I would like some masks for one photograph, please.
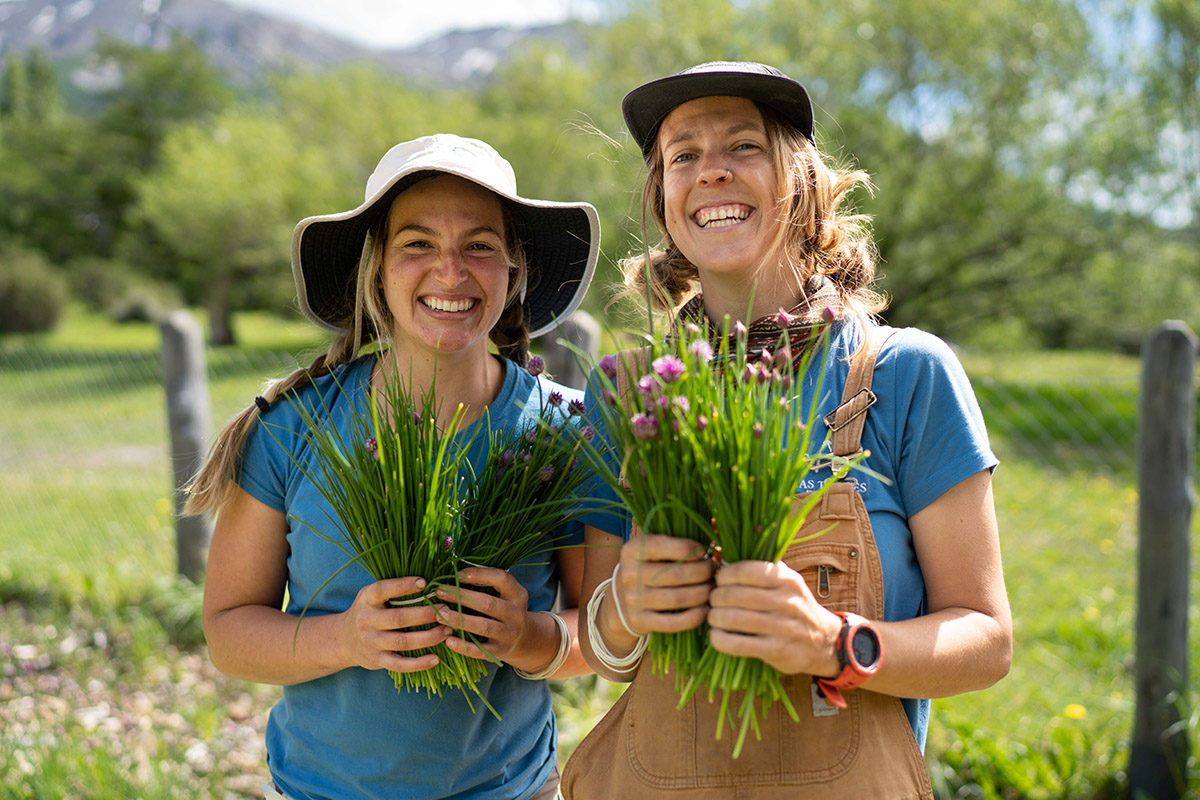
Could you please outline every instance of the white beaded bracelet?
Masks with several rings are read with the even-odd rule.
[[[544,680],[559,670],[568,657],[572,641],[567,624],[561,616],[553,612],[538,612],[549,614],[557,624],[560,635],[560,640],[557,653],[548,666],[534,674],[519,668],[514,668],[519,677],[529,680]]]
[[[592,650],[601,663],[615,673],[624,674],[634,671],[640,662],[648,644],[648,636],[633,634],[621,613],[619,603],[614,592],[614,601],[617,605],[618,616],[622,623],[631,634],[637,637],[638,641],[634,648],[627,656],[617,657],[607,649],[596,621],[603,598],[607,593],[618,571],[614,569],[614,576],[601,582],[596,588],[587,606],[587,627]]]

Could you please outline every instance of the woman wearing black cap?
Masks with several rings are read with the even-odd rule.
[[[300,308],[314,323],[337,334],[332,347],[311,366],[274,383],[224,430],[191,490],[190,513],[217,513],[206,578],[203,621],[213,663],[230,676],[283,686],[283,699],[271,712],[265,739],[273,784],[264,788],[269,798],[552,798],[556,790],[556,728],[545,678],[574,676],[589,670],[573,643],[582,566],[579,548],[557,549],[555,558],[505,571],[471,567],[458,573],[463,583],[491,587],[496,596],[464,589],[462,627],[486,641],[492,662],[477,687],[498,715],[473,708],[465,693],[398,692],[389,672],[415,672],[433,667],[437,656],[409,653],[441,642],[469,658],[490,658],[437,617],[429,604],[392,609],[386,601],[423,590],[425,582],[411,576],[375,582],[358,562],[348,566],[335,511],[307,475],[318,474],[297,404],[321,409],[345,441],[350,419],[385,378],[406,382],[409,396],[418,397],[436,387],[442,426],[461,404],[466,409],[460,441],[471,442],[467,460],[479,462],[491,430],[529,427],[545,401],[576,400],[578,394],[526,371],[528,338],[548,331],[578,306],[592,275],[598,247],[598,219],[590,204],[532,200],[518,195],[511,165],[481,141],[441,134],[399,144],[385,155],[367,182],[365,202],[349,212],[306,218],[294,230],[292,260]],[[561,588],[561,612],[549,613]]]
[[[932,796],[922,755],[931,698],[984,688],[1006,675],[1011,659],[1011,621],[1002,573],[990,478],[996,462],[968,380],[948,346],[927,332],[883,328],[872,318],[884,305],[873,290],[873,250],[865,220],[839,210],[848,192],[868,182],[865,173],[831,168],[815,145],[811,103],[803,86],[772,67],[750,63],[709,63],[638,87],[622,103],[626,121],[648,164],[642,203],[664,234],[660,247],[626,263],[626,284],[644,297],[646,277],[656,307],[673,313],[675,326],[707,317],[719,332],[726,316],[745,325],[751,340],[774,346],[785,330],[797,361],[819,327],[831,321],[831,349],[811,370],[826,370],[816,442],[829,430],[833,454],[869,453],[866,472],[834,485],[811,517],[806,532],[822,535],[791,547],[782,563],[742,562],[716,568],[694,541],[628,530],[630,524],[601,515],[588,519],[584,595],[589,624],[581,626],[584,654],[599,674],[633,684],[575,752],[564,775],[563,796],[575,800],[606,797],[825,797],[911,798]],[[673,676],[657,676],[640,653],[649,632],[689,630],[707,620],[712,646],[729,654],[759,658],[782,671],[799,723],[775,706],[760,732],[733,760],[731,734],[714,740],[719,708],[702,689],[679,709]],[[797,376],[807,406],[814,390],[813,373]]]

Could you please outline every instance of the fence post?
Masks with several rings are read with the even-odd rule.
[[[1186,724],[1181,723],[1180,708],[1187,686],[1188,637],[1187,632],[1190,521],[1194,498],[1192,478],[1195,402],[1194,378],[1197,354],[1197,338],[1183,322],[1167,321],[1148,338],[1143,348],[1138,442],[1139,542],[1136,635],[1136,710],[1130,762],[1130,789],[1132,798],[1179,799],[1185,790],[1188,749]]]
[[[583,367],[579,364],[576,354],[566,347],[558,343],[558,339],[564,339],[580,349],[588,356],[593,364],[596,360],[600,345],[601,333],[599,323],[585,311],[579,310],[548,335],[548,339],[541,347],[541,354],[546,364],[546,369],[559,384],[583,390],[587,377]]]
[[[202,466],[208,439],[210,418],[203,336],[199,324],[189,312],[182,310],[169,314],[161,323],[163,379],[167,405],[175,486],[176,536],[178,572],[195,582],[200,582],[205,571],[207,549],[211,538],[211,525],[207,517],[187,516],[182,514],[185,497],[183,489]]]

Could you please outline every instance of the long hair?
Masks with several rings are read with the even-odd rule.
[[[834,284],[850,312],[865,318],[885,308],[883,297],[871,288],[875,278],[875,249],[866,215],[840,213],[840,207],[852,190],[861,186],[871,191],[869,177],[863,170],[838,168],[828,163],[812,142],[768,107],[756,103],[763,119],[780,194],[776,207],[781,222],[776,233],[784,259],[778,268],[791,270],[804,286],[813,275],[825,275]],[[665,219],[664,165],[660,149],[656,145],[649,154],[641,202],[643,238],[649,242],[647,218],[651,218],[661,233],[660,242],[646,253],[635,255],[621,261],[625,289],[621,296],[645,297],[648,277],[651,302],[655,310],[673,312],[700,291],[699,271],[674,244]]]
[[[298,391],[314,380],[357,358],[369,346],[376,343],[381,349],[392,345],[393,320],[383,293],[381,276],[387,219],[386,213],[366,235],[355,273],[354,307],[351,316],[339,325],[340,331],[327,352],[320,355],[306,368],[297,369],[282,379],[265,382],[260,397],[268,407],[289,392]],[[184,512],[191,515],[216,515],[234,495],[245,441],[263,412],[257,400],[228,421],[216,439],[202,468],[186,488],[187,497]],[[508,207],[503,206],[509,278],[505,309],[490,335],[500,354],[524,366],[528,359],[529,338],[521,301],[528,275],[526,257],[520,240],[516,218]]]

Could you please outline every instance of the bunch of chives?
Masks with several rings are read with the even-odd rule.
[[[730,336],[727,328],[715,353],[700,328],[690,324],[668,344],[653,344],[644,358],[651,368],[641,375],[637,365],[605,358],[597,372],[605,402],[599,408],[618,452],[620,476],[603,467],[604,453],[592,453],[599,474],[608,481],[643,531],[695,539],[726,563],[749,559],[777,562],[794,540],[806,516],[833,481],[842,478],[857,462],[816,455],[827,448],[827,439],[814,447],[811,434],[820,395],[820,375],[809,408],[802,409],[794,375],[805,375],[816,357],[824,357],[827,329],[794,367],[787,358],[750,358],[744,335]],[[720,739],[734,691],[746,692],[734,714],[739,722],[734,756],[739,755],[751,727],[758,734],[758,705],[764,714],[772,703],[780,700],[794,720],[797,715],[783,688],[780,672],[758,659],[731,656],[710,648],[706,623],[688,632],[650,634],[649,650],[656,672],[663,676],[673,669],[681,706],[704,684],[711,702],[719,692],[723,693],[716,737]],[[836,462],[832,478],[812,493],[802,507],[795,504],[795,490],[818,460]],[[625,370],[629,391],[618,399],[615,382],[619,370]],[[781,340],[780,354],[789,353],[785,341]]]

